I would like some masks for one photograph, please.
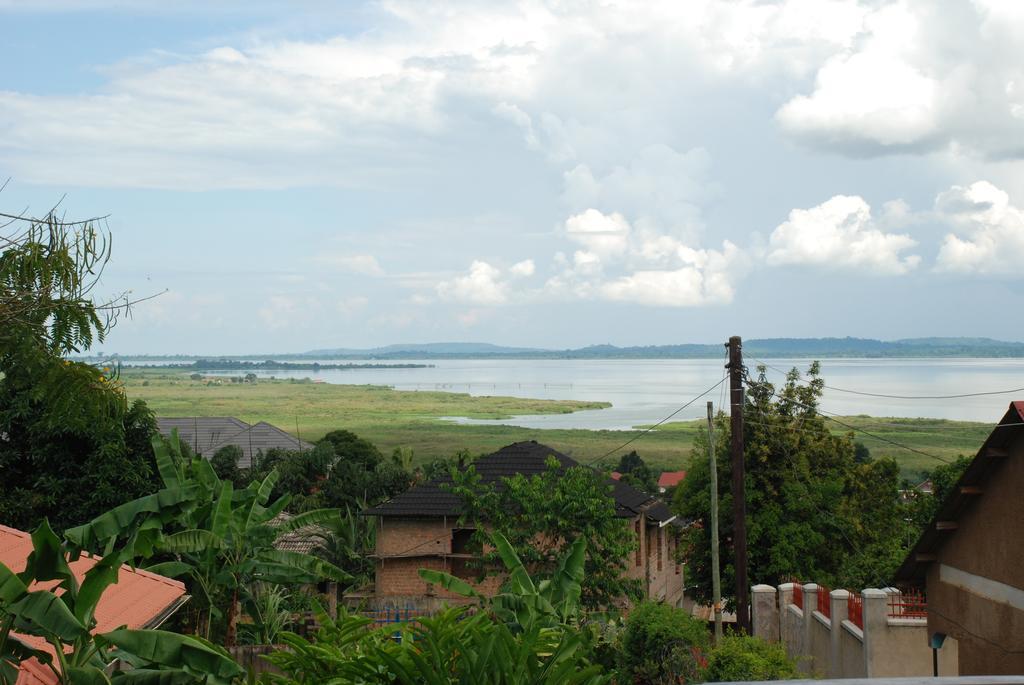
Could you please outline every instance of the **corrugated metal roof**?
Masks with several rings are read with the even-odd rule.
[[[158,418],[158,426],[162,435],[169,436],[172,429],[177,428],[182,442],[186,442],[197,452],[208,458],[221,448],[230,445],[238,446],[243,451],[238,463],[239,468],[250,468],[254,457],[271,449],[300,450],[313,449],[313,444],[301,440],[273,425],[263,421],[251,425],[234,417],[192,417],[188,418]]]
[[[175,606],[185,596],[185,586],[181,582],[122,564],[118,574],[118,580],[105,591],[95,611],[96,625],[93,632],[107,632],[123,626],[134,629],[145,628]],[[26,561],[33,548],[29,533],[0,525],[0,562],[18,574],[25,569]],[[51,671],[34,660],[23,665],[17,681],[18,685],[39,684],[52,685],[58,681]],[[100,558],[83,556],[69,565],[77,580],[81,583],[87,571],[93,567]],[[40,637],[15,633],[18,639],[35,648],[52,652],[52,647]],[[32,584],[31,590],[51,589],[57,585],[57,581]]]
[[[1011,443],[1019,439],[1024,428],[1024,401],[1015,401],[1010,403],[1009,409],[983,444],[956,484],[939,507],[935,516],[926,528],[896,573],[896,583],[917,585],[924,581],[930,561],[919,560],[933,557],[937,550],[955,535],[955,531],[939,530],[936,524],[943,521],[957,521],[964,511],[975,505],[985,495],[967,494],[963,489],[982,486],[998,472],[1006,461]]]
[[[473,464],[482,482],[500,487],[502,479],[522,474],[528,477],[545,472],[548,457],[555,457],[561,470],[579,466],[578,462],[548,446],[532,441],[511,444],[492,454],[481,457]],[[365,510],[364,515],[399,517],[434,517],[459,516],[461,509],[460,498],[443,487],[451,483],[451,478],[447,474],[413,488],[378,506]],[[618,517],[630,518],[643,511],[652,504],[652,497],[623,482],[609,478],[607,482],[611,487]]]

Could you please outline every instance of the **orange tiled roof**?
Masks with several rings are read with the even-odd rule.
[[[661,472],[658,482],[658,486],[662,488],[674,487],[686,477],[686,473],[685,469],[680,471]]]
[[[184,583],[155,574],[123,565],[119,571],[117,583],[108,587],[97,607],[95,632],[107,632],[123,626],[136,629],[150,626],[185,595]],[[0,562],[16,573],[23,571],[32,546],[29,533],[0,525]],[[52,672],[33,659],[23,665],[16,685],[51,685],[57,682]],[[69,565],[77,580],[82,583],[85,573],[97,563],[98,558],[83,556]],[[17,634],[18,639],[36,648],[52,651],[51,647],[42,638]],[[57,585],[56,581],[33,584],[32,589],[48,589]]]

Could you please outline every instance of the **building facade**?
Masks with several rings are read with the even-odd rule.
[[[489,576],[479,584],[468,546],[474,531],[460,523],[459,498],[444,487],[451,479],[445,476],[417,486],[387,502],[362,512],[377,519],[375,583],[372,591],[350,595],[350,599],[368,604],[377,609],[391,607],[431,611],[446,603],[456,604],[467,600],[424,581],[418,571],[425,568],[444,571],[473,583],[482,595],[497,594],[503,579],[500,575]],[[664,504],[627,484],[609,479],[617,515],[630,525],[637,538],[637,546],[627,561],[628,576],[642,581],[647,596],[676,605],[682,603],[684,569],[676,560],[674,527],[679,523]],[[548,457],[556,458],[563,470],[580,465],[567,456],[537,442],[520,442],[481,458],[473,464],[483,483],[494,483],[520,473],[529,476],[543,473]]]
[[[948,496],[897,573],[898,585],[926,588],[929,638],[937,644],[949,636],[959,643],[959,675],[1024,674],[1024,495],[1024,402],[1013,402]]]

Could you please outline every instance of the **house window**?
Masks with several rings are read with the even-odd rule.
[[[469,548],[475,529],[471,528],[452,529],[451,548],[451,554],[464,554],[469,553]]]
[[[470,528],[452,529],[451,546],[451,574],[465,580],[474,579],[478,575],[471,560],[463,556],[453,556],[457,555],[470,555],[471,543],[475,529]]]

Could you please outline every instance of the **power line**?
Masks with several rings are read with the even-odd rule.
[[[924,400],[941,399],[954,399],[1005,394],[1024,393],[1024,387],[1004,390],[989,391],[942,395],[899,395],[869,392],[843,388],[824,384],[821,386],[834,391],[863,396],[891,399]],[[759,359],[751,357],[755,361],[785,376],[789,374],[788,373]]]
[[[817,406],[808,405],[792,398],[785,398],[785,400],[803,408],[812,410],[822,415],[822,418],[832,421],[850,430],[914,453],[931,458],[946,464],[952,464],[951,460],[908,446],[888,438],[883,437],[861,428],[849,424],[834,417],[840,415],[833,412],[829,412]],[[748,385],[755,386],[758,384],[747,377],[745,379]]]
[[[695,402],[720,386],[727,380],[728,376],[726,375],[713,385],[698,395],[694,397],[667,416],[656,423],[648,427],[635,436],[618,447],[609,451],[595,459],[580,463],[589,464],[594,464],[599,462],[611,455],[620,451],[645,435],[668,421],[687,408]]]

